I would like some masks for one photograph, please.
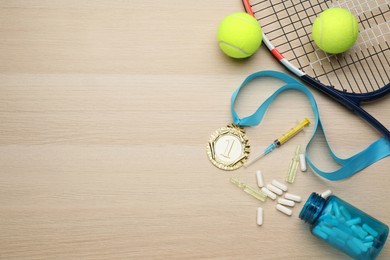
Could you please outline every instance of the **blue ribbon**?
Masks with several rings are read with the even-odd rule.
[[[283,73],[275,71],[261,71],[252,74],[247,77],[238,89],[236,89],[231,98],[231,110],[234,123],[243,127],[248,126],[254,126],[260,123],[267,110],[270,105],[279,94],[288,90],[294,90],[302,92],[308,99],[314,112],[314,130],[306,148],[305,156],[308,163],[314,172],[327,179],[332,181],[345,179],[351,176],[370,165],[383,158],[390,155],[390,142],[384,137],[379,139],[360,152],[348,158],[344,159],[337,157],[332,150],[326,138],[325,132],[322,126],[317,105],[314,97],[310,90],[302,84],[293,78]],[[260,106],[253,114],[244,118],[240,119],[235,111],[234,106],[237,96],[241,89],[249,82],[254,79],[260,77],[272,77],[283,81],[287,84],[281,87],[267,99]],[[315,134],[319,129],[322,129],[328,149],[332,157],[340,166],[340,168],[331,172],[324,172],[314,165],[309,156],[309,148]]]

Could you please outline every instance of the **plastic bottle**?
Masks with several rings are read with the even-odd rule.
[[[335,196],[330,196],[326,199],[316,193],[312,193],[306,202],[300,213],[299,218],[312,225],[311,232],[316,236],[355,259],[374,259],[379,254],[385,243],[389,232],[388,226],[365,213],[339,198]]]

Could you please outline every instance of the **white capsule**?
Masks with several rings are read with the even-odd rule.
[[[322,192],[320,196],[325,199],[327,199],[331,194],[332,196],[332,191],[331,190],[327,190],[323,192],[323,194]]]
[[[286,199],[291,200],[297,202],[301,202],[301,200],[302,200],[300,196],[288,193],[286,193],[285,196]]]
[[[299,155],[300,167],[301,171],[304,172],[307,170],[306,160],[305,158],[305,154],[301,154]]]
[[[262,188],[264,185],[263,176],[260,170],[258,170],[256,171],[257,183],[260,188]]]
[[[260,190],[267,195],[270,199],[275,200],[277,196],[275,195],[277,194],[275,194],[265,187],[264,187]]]
[[[287,186],[284,184],[274,179],[273,179],[271,183],[271,184],[280,189],[284,191],[287,191]]]
[[[280,204],[277,204],[276,209],[285,214],[291,216],[292,214],[292,210]]]
[[[266,185],[267,189],[268,189],[274,193],[278,195],[282,195],[283,193],[284,192],[280,189],[271,184],[268,184]]]
[[[295,202],[291,200],[280,198],[278,199],[278,203],[283,205],[286,206],[294,207],[295,206]]]
[[[263,210],[260,206],[257,210],[257,223],[260,227],[263,223]]]

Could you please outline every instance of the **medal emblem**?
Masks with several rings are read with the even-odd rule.
[[[217,130],[210,136],[209,141],[207,145],[207,154],[210,161],[217,167],[223,170],[231,171],[239,168],[244,165],[244,164],[248,158],[250,150],[250,146],[246,135],[245,130],[236,125],[232,124],[225,127],[223,127]]]

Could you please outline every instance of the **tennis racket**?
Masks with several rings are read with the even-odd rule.
[[[304,82],[331,97],[356,113],[379,131],[385,137],[390,141],[390,133],[388,129],[360,106],[362,102],[372,101],[385,96],[390,92],[390,23],[390,0],[381,0],[365,1],[361,0],[317,1],[305,0],[301,1],[289,0],[242,0],[246,12],[258,19],[263,31],[263,42],[277,60]],[[354,46],[344,54],[331,55],[324,52],[317,47],[311,36],[311,27],[316,17],[323,11],[332,7],[340,7],[345,8],[355,15],[359,23],[359,36]]]

